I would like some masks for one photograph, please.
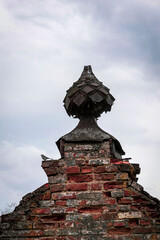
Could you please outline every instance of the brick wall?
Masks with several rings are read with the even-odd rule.
[[[110,239],[127,240],[132,239],[136,240],[145,239],[149,239],[153,240],[160,239],[160,202],[144,191],[142,186],[138,185],[136,176],[140,171],[138,164],[131,164],[127,161],[112,158],[110,150],[110,141],[100,143],[64,143],[64,158],[57,160],[43,161],[42,166],[48,177],[48,183],[31,193],[24,196],[22,200],[13,213],[1,216],[0,233],[0,239],[26,239],[57,240],[97,240]]]

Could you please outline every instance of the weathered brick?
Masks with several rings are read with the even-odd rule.
[[[71,159],[67,159],[67,162],[66,160],[68,168],[70,166],[75,166],[76,165],[75,160],[76,159],[72,159],[71,161]]]
[[[56,194],[52,194],[52,199],[55,200],[59,200],[72,199],[76,199],[77,196],[76,193],[54,193]]]
[[[106,166],[97,166],[94,171],[96,173],[102,173],[106,172]]]
[[[81,213],[101,213],[103,209],[101,208],[103,207],[97,207],[93,206],[95,207],[82,207],[78,208],[78,212]]]
[[[119,180],[124,180],[129,179],[128,173],[118,173],[116,177],[118,181]]]
[[[76,173],[80,173],[80,168],[77,166],[71,166],[67,168],[67,173],[71,174],[74,173],[72,174]]]
[[[32,214],[35,214],[33,215],[38,214],[50,214],[51,212],[52,211],[48,208],[36,208],[32,210]]]
[[[45,172],[47,175],[48,176],[53,176],[58,174],[59,172],[59,168],[57,167],[48,168],[50,167],[46,168],[43,168]]]
[[[138,192],[137,194],[136,191],[132,191],[134,190],[127,188],[129,189],[124,189],[124,195],[125,197],[134,196],[138,196]]]
[[[86,166],[82,167],[81,168],[81,173],[91,173],[92,171],[92,167]]]
[[[42,209],[44,206],[44,208],[53,207],[55,203],[54,200],[41,200],[43,201],[39,201],[39,204]]]
[[[118,220],[114,222],[114,227],[124,227],[125,226],[125,222],[122,220]]]
[[[115,165],[111,165],[107,166],[107,170],[106,168],[107,172],[118,172],[118,167]]]
[[[137,227],[138,223],[138,219],[128,219],[127,222],[128,220],[128,225],[131,227]]]
[[[81,166],[85,165],[86,161],[85,163],[85,160],[81,159],[75,159],[76,165]]]
[[[75,183],[73,184],[67,184],[66,186],[66,190],[79,191],[86,191],[88,189],[88,185],[85,183]]]
[[[120,198],[118,201],[119,204],[129,204],[135,201],[133,199],[132,197],[126,197],[124,198]]]
[[[69,175],[69,181],[72,182],[78,182],[76,183],[81,182],[89,182],[93,180],[93,176],[92,175],[82,174],[84,175],[80,174],[78,175]]]
[[[65,185],[59,184],[53,184],[55,185],[51,185],[50,191],[53,192],[59,192],[63,190],[64,186]]]
[[[110,212],[103,214],[103,219],[107,221],[116,219],[116,213],[108,213]]]
[[[109,159],[93,159],[95,160],[90,159],[88,162],[88,165],[96,166],[103,165],[108,165],[109,163]]]
[[[112,198],[110,198],[106,200],[107,202],[107,204],[112,205],[116,204],[116,199]]]
[[[72,146],[67,144],[64,145],[64,150],[65,152],[70,151],[72,151]]]
[[[41,198],[43,200],[50,200],[51,198],[51,193],[52,192],[48,191],[44,193]]]
[[[103,194],[101,193],[91,193],[85,192],[87,193],[78,193],[77,195],[77,199],[80,200],[84,200],[91,199],[96,201],[99,200],[103,199]]]
[[[78,236],[80,232],[80,230],[75,228],[66,228],[68,229],[64,228],[59,229],[57,230],[57,234],[60,236],[69,236],[67,235],[72,236],[73,235],[74,236]]]
[[[124,212],[130,211],[131,207],[130,205],[119,205],[118,208],[119,211]]]
[[[83,152],[75,152],[74,154],[74,158],[80,158],[84,159],[86,154]]]
[[[55,176],[50,176],[49,175],[48,180],[50,184],[54,184],[63,183],[67,181],[67,175],[65,174],[59,174]]]
[[[118,218],[120,219],[124,219],[129,218],[127,219],[134,218],[141,218],[142,217],[142,213],[137,211],[138,212],[134,211],[131,211],[133,212],[124,212],[118,213]]]
[[[75,151],[81,150],[82,152],[83,150],[86,151],[95,150],[95,145],[91,144],[78,144],[74,146],[73,149]]]
[[[64,221],[66,222],[61,222],[60,224],[60,228],[63,228],[74,227],[74,222],[72,221]]]
[[[149,219],[141,219],[140,218],[139,223],[141,226],[146,226],[151,224],[151,220]]]
[[[120,182],[108,182],[104,184],[104,189],[106,190],[110,189],[114,189],[118,188],[119,189],[123,188],[123,184]]]
[[[116,228],[111,228],[108,230],[108,234],[116,235],[120,235],[129,234],[131,233],[131,228],[127,228],[123,227],[118,229]]]
[[[40,219],[42,222],[43,223],[53,224],[55,221],[65,221],[66,219],[66,214],[62,213],[58,214],[52,214],[51,216],[49,215],[41,217]]]
[[[121,190],[112,190],[111,195],[113,198],[118,198],[123,197],[123,191]]]
[[[43,232],[44,236],[54,236],[55,234],[55,230],[51,229],[45,229]]]
[[[60,201],[56,201],[55,204],[55,205],[60,206],[66,206],[66,201],[58,200]]]
[[[64,158],[67,159],[73,159],[74,157],[74,152],[64,152]]]
[[[99,174],[95,174],[95,180],[98,181],[102,181],[100,180],[104,181],[109,180],[113,180],[115,176],[114,174],[109,174],[111,173],[107,174],[109,173],[105,174],[101,174],[103,173]]]
[[[102,184],[98,183],[94,183],[90,185],[91,190],[101,190],[102,188]]]
[[[147,225],[147,227],[143,226],[144,227],[138,227],[133,229],[133,233],[138,234],[154,233],[155,233],[159,231],[157,227],[153,227],[152,225],[152,227],[148,227]]]

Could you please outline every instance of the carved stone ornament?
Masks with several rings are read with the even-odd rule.
[[[80,119],[80,121],[76,128],[69,133],[63,136],[57,141],[57,145],[59,149],[62,156],[63,156],[63,146],[64,142],[101,142],[106,140],[112,142],[112,150],[114,157],[119,158],[125,154],[118,140],[111,135],[102,130],[97,124],[97,118],[104,112],[110,111],[112,106],[115,99],[109,92],[109,89],[100,82],[95,76],[92,71],[91,66],[85,66],[83,71],[80,77],[67,92],[67,93],[64,99],[64,106],[69,116],[72,116]]]

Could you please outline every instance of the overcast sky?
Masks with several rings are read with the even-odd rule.
[[[116,0],[112,1],[106,0],[24,0],[0,0],[0,79],[1,83],[0,94],[0,183],[1,192],[0,209],[8,203],[18,203],[25,194],[34,190],[48,181],[41,167],[41,154],[58,159],[60,155],[55,143],[59,138],[74,128],[79,121],[68,117],[62,103],[67,89],[78,79],[85,65],[91,65],[95,76],[109,88],[111,93],[116,99],[111,112],[103,115],[98,122],[100,127],[117,138],[126,153],[126,157],[132,157],[131,162],[140,164],[141,170],[139,177],[139,182],[151,195],[160,198],[160,179],[159,175],[160,167],[160,67],[160,0]]]

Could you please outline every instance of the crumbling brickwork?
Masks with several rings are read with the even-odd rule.
[[[48,177],[48,183],[44,185],[35,191],[24,196],[20,203],[12,213],[2,216],[0,227],[0,239],[20,239],[63,240],[103,240],[108,239],[127,240],[132,239],[136,240],[147,239],[155,240],[160,238],[160,201],[152,197],[142,189],[144,188],[138,184],[136,176],[140,171],[138,164],[131,164],[126,160],[112,158],[112,155],[109,141],[97,143],[64,143],[64,159],[43,161],[42,166]]]

